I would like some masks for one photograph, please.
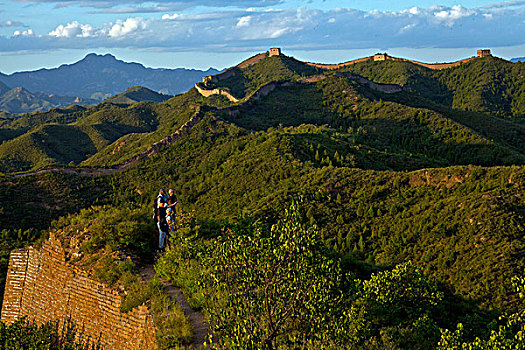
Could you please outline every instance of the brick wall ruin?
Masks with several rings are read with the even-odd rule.
[[[51,235],[50,239],[44,243],[41,249],[30,248],[26,249],[18,249],[11,252],[8,272],[1,314],[1,322],[10,323],[25,315],[31,323],[41,324],[51,321],[58,321],[61,327],[67,324],[74,327],[78,341],[105,349],[155,349],[155,328],[148,308],[142,305],[125,314],[120,311],[122,297],[119,293],[92,279],[83,271],[67,262],[65,256],[65,252],[60,241]]]

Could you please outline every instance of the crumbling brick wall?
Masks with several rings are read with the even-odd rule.
[[[155,328],[148,308],[142,305],[125,314],[120,311],[122,297],[117,291],[109,289],[103,284],[92,279],[83,271],[66,261],[65,252],[59,240],[52,235],[40,249],[31,248],[14,250],[11,254],[1,315],[1,322],[10,323],[25,315],[31,323],[41,324],[51,321],[58,321],[62,329],[65,325],[74,327],[78,341],[105,349],[155,349]]]

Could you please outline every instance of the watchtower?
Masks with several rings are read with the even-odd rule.
[[[375,54],[373,58],[375,62],[376,61],[383,61],[387,60],[388,56],[388,54],[384,53],[377,53],[379,54]]]
[[[477,50],[477,56],[478,58],[485,57],[490,57],[492,56],[491,51],[490,49],[479,49],[481,50]]]
[[[277,56],[281,55],[281,49],[279,48],[270,48],[269,50],[269,54],[270,58],[272,56]]]

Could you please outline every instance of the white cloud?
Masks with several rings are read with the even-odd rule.
[[[118,19],[115,24],[112,25],[108,32],[108,36],[116,38],[117,37],[121,37],[125,36],[130,33],[134,32],[140,29],[146,29],[146,23],[144,19],[140,17],[134,18],[128,18],[124,21]]]
[[[162,20],[175,20],[181,17],[181,15],[176,13],[172,14],[165,14],[161,16]]]
[[[277,13],[273,12],[261,12],[253,13],[249,16],[241,17],[235,26],[239,29],[241,40],[251,40],[274,39],[279,38],[288,34],[292,34],[300,31],[314,22],[316,22],[320,19],[315,19],[315,14],[320,12],[317,10],[312,10],[302,7],[296,10],[292,10]]]
[[[83,38],[95,36],[95,29],[91,25],[87,24],[82,24],[77,21],[73,21],[65,25],[60,25],[54,30],[48,33],[49,36],[69,38],[74,37],[85,37]]]
[[[250,24],[252,17],[250,16],[244,16],[240,18],[239,17],[238,23],[237,21],[236,27],[248,27]]]
[[[17,21],[8,20],[4,22],[0,22],[0,27],[28,27],[24,23]]]
[[[434,16],[436,21],[444,24],[448,26],[453,26],[456,21],[462,18],[472,16],[477,14],[476,10],[468,9],[460,5],[456,5],[451,8],[444,9],[434,12]]]
[[[409,9],[408,12],[409,13],[413,15],[419,15],[420,13],[420,11],[418,7],[413,7]]]
[[[276,29],[269,33],[268,38],[272,38],[273,39],[278,38],[288,33],[293,33],[294,31],[294,29],[290,27],[284,27],[286,28],[282,28]]]
[[[34,33],[32,29],[28,29],[24,31],[16,30],[15,32],[14,30],[13,37],[17,37],[21,36],[26,37],[34,36]]]
[[[399,30],[399,34],[405,33],[406,32],[410,30],[416,26],[416,24],[414,23],[410,24],[408,24],[403,27]]]
[[[210,13],[192,14],[180,14],[182,13],[166,14],[162,15],[161,20],[173,20],[190,22],[193,21],[201,21],[226,19],[226,18],[230,19],[234,14],[226,12],[208,12]]]
[[[125,47],[185,51],[196,50],[213,52],[224,51],[254,51],[277,45],[289,50],[347,49],[413,47],[433,47],[440,48],[512,46],[525,44],[524,31],[525,8],[469,8],[458,6],[411,7],[400,11],[366,11],[344,8],[323,11],[304,7],[297,9],[286,9],[266,11],[270,8],[238,9],[225,9],[214,11],[169,12],[148,18],[121,18],[113,22],[99,25],[85,24],[75,21],[60,25],[42,37],[23,32],[26,28],[18,28],[16,36],[26,36],[25,40],[13,40],[0,36],[0,52],[32,49]],[[69,40],[56,40],[59,38],[69,38]]]

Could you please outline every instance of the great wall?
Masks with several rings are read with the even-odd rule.
[[[439,70],[443,69],[452,68],[468,62],[478,57],[472,57],[465,59],[453,62],[447,63],[425,63],[413,60],[406,59],[402,58],[394,57],[387,54],[377,54],[372,56],[361,58],[345,62],[336,64],[323,64],[319,63],[305,62],[307,64],[311,66],[328,70],[333,70],[341,68],[365,61],[372,60],[377,62],[384,61],[399,61],[408,62],[431,69]]]
[[[120,308],[123,298],[120,293],[89,277],[87,273],[67,261],[65,251],[60,241],[52,234],[39,250],[33,247],[11,251],[0,321],[7,323],[12,322],[25,315],[30,323],[42,324],[51,321],[59,321],[59,329],[63,330],[72,326],[77,341],[83,344],[103,349],[126,350],[156,349],[155,330],[153,319],[147,306],[142,305],[126,313],[121,312]]]
[[[268,51],[255,55],[243,61],[237,65],[228,69],[223,72],[216,75],[203,77],[203,81],[195,84],[195,88],[202,96],[207,97],[214,95],[223,95],[230,101],[236,103],[249,98],[240,99],[232,95],[227,89],[219,87],[210,88],[210,86],[238,74],[240,70],[251,66],[268,57],[283,55],[280,48],[270,48]],[[358,63],[371,60],[376,62],[387,61],[399,61],[408,62],[430,69],[439,70],[456,67],[469,62],[477,58],[492,56],[491,51],[487,49],[477,50],[477,55],[472,57],[448,63],[427,63],[401,58],[391,56],[385,53],[381,53],[370,56],[336,64],[326,64],[310,62],[303,62],[307,65],[326,70],[335,70]],[[367,84],[372,88],[380,87],[373,82],[369,81],[362,77],[354,75],[354,78],[362,83]],[[307,80],[303,79],[302,82],[310,82]],[[387,89],[385,92],[391,89]]]
[[[122,290],[108,287],[92,278],[91,274],[70,261],[77,255],[78,243],[74,238],[64,242],[51,231],[48,241],[44,242],[41,248],[16,249],[11,251],[1,313],[1,322],[9,324],[24,316],[29,323],[42,324],[49,322],[56,322],[59,335],[74,334],[76,342],[90,349],[134,350],[152,350],[157,348],[156,327],[148,304],[143,304],[127,312],[122,312],[121,307],[125,294]],[[163,279],[158,278],[167,296],[177,301],[192,328],[193,340],[191,344],[187,344],[189,349],[206,349],[205,343],[208,337],[209,326],[202,312],[191,308],[181,289]],[[155,278],[156,273],[153,265],[142,264],[138,266],[142,279],[149,280]],[[77,246],[71,250],[71,244]]]

